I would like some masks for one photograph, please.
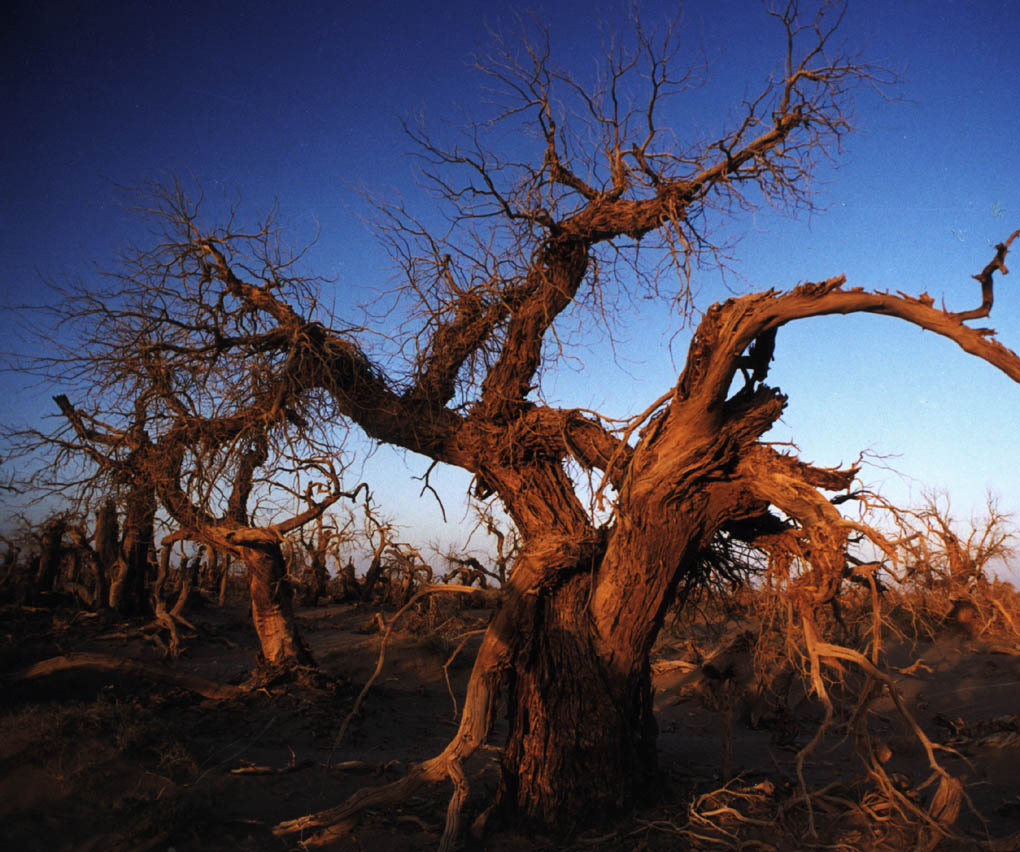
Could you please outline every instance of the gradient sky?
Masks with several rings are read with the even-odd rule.
[[[625,24],[628,4],[579,2],[317,2],[13,2],[2,15],[3,114],[6,131],[0,178],[3,199],[0,261],[3,306],[39,302],[41,278],[87,277],[93,264],[110,265],[119,248],[144,240],[144,230],[122,205],[122,187],[177,174],[196,177],[211,200],[234,195],[256,212],[277,201],[296,244],[320,234],[307,260],[312,270],[335,280],[333,296],[341,309],[364,301],[389,282],[390,264],[362,219],[367,211],[358,187],[426,211],[400,120],[421,113],[435,126],[478,108],[483,81],[471,69],[472,53],[486,49],[488,28],[506,25],[516,10],[535,9],[548,23],[554,52],[562,63],[586,71],[599,55],[598,14],[612,27]],[[992,245],[1020,226],[1020,50],[1020,4],[1006,0],[850,1],[842,38],[868,60],[895,68],[902,78],[891,102],[862,91],[856,107],[856,130],[815,194],[822,211],[792,219],[764,212],[737,219],[736,275],[703,274],[697,279],[701,309],[732,291],[783,287],[844,272],[853,285],[931,294],[957,311],[977,306],[979,286],[969,278],[993,257]],[[981,509],[987,491],[1020,518],[1020,387],[943,339],[886,318],[854,317],[806,321],[780,331],[771,380],[790,396],[789,409],[771,437],[798,442],[806,459],[827,465],[852,462],[863,448],[885,454],[906,479],[875,468],[864,477],[897,500],[916,500],[924,486],[949,491],[958,516]],[[547,399],[621,417],[638,412],[675,382],[688,340],[660,302],[630,306],[622,318],[617,362],[595,338],[543,386]],[[692,57],[709,61],[709,84],[673,112],[676,134],[721,123],[781,58],[782,36],[756,2],[694,0],[684,5]],[[444,528],[433,503],[417,499],[424,459],[380,452],[366,467],[384,511],[410,524],[409,537],[422,541],[459,537],[457,528]],[[50,390],[26,388],[23,378],[0,374],[6,422],[32,423],[46,407]],[[999,283],[991,323],[1007,346],[1020,351],[1020,276],[1019,272]],[[465,478],[451,472],[436,479],[453,521],[460,517]],[[19,347],[18,316],[1,314],[0,334],[6,351]],[[641,16],[649,25],[670,17],[674,3],[644,2]]]

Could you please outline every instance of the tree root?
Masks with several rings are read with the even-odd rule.
[[[59,656],[38,662],[11,675],[10,682],[30,680],[67,670],[88,669],[126,674],[157,681],[188,690],[209,699],[218,700],[234,699],[246,693],[245,689],[237,686],[215,682],[199,676],[177,671],[152,663],[100,653],[79,652]]]
[[[443,780],[448,774],[444,766],[437,765],[438,757],[413,767],[406,776],[392,783],[359,790],[338,806],[279,823],[273,831],[278,836],[318,829],[318,833],[302,839],[306,846],[322,845],[332,839],[329,829],[345,822],[363,810],[369,808],[390,805],[406,799],[427,783]]]
[[[976,812],[960,781],[945,770],[936,756],[936,750],[953,751],[932,741],[923,731],[904,701],[891,676],[858,651],[820,640],[810,619],[805,618],[803,623],[804,633],[810,664],[810,672],[815,691],[825,706],[826,716],[812,740],[798,753],[797,768],[801,797],[806,805],[810,835],[817,838],[813,805],[815,798],[808,790],[802,771],[804,760],[817,746],[833,721],[833,708],[821,675],[820,660],[853,662],[868,678],[855,714],[858,730],[858,752],[865,766],[867,777],[876,785],[879,796],[889,810],[897,812],[918,830],[917,849],[933,849],[942,839],[954,836],[951,827],[957,820],[961,807],[965,803]],[[895,786],[883,765],[883,758],[877,753],[864,725],[867,707],[884,688],[901,718],[924,749],[927,757],[930,771],[929,777],[914,789],[918,794],[933,784],[938,784],[927,808],[922,807]],[[865,807],[865,812],[874,820],[880,819]]]
[[[349,827],[348,821],[364,809],[394,805],[412,795],[423,786],[449,779],[454,784],[454,792],[449,802],[440,849],[446,852],[453,849],[460,830],[460,815],[469,791],[469,786],[462,765],[486,739],[489,732],[499,677],[510,654],[506,639],[515,608],[509,599],[507,604],[495,614],[480,648],[469,684],[457,734],[439,755],[412,767],[404,777],[392,783],[359,790],[338,806],[279,823],[272,831],[278,836],[317,830],[311,837],[303,836],[302,842],[306,847],[321,846],[331,842]],[[450,591],[474,592],[473,588],[441,585],[428,587],[420,592],[392,618],[384,635],[376,670],[345,723],[342,734],[368,688],[381,670],[387,639],[397,618],[419,597],[433,592]]]
[[[476,748],[461,737],[457,737],[440,755],[413,767],[403,778],[388,784],[359,790],[338,806],[280,823],[272,831],[277,836],[316,830],[314,834],[302,838],[303,847],[309,848],[326,845],[348,830],[352,819],[363,810],[393,805],[410,797],[425,785],[450,779],[455,787],[447,808],[445,825],[439,848],[440,852],[452,852],[460,833],[461,812],[470,788],[461,764]]]
[[[449,674],[449,668],[459,655],[462,650],[469,639],[476,635],[480,635],[486,633],[486,628],[468,631],[459,637],[459,641],[455,648],[443,665],[444,678],[452,704],[453,712],[453,720],[456,721],[458,714],[458,703],[452,685]]]
[[[476,587],[448,584],[435,584],[427,586],[416,593],[401,607],[385,627],[375,669],[357,697],[351,710],[342,722],[333,746],[334,752],[341,744],[350,724],[356,716],[366,695],[381,673],[385,659],[385,654],[388,642],[393,629],[398,621],[412,605],[427,595],[446,592],[465,594],[470,594],[480,590]],[[381,621],[381,614],[377,613],[376,617]]]

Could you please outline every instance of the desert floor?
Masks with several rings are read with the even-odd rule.
[[[25,682],[13,674],[40,660],[74,651],[92,651],[160,662],[158,645],[131,624],[61,606],[29,608],[7,605],[0,612],[0,837],[10,850],[286,850],[302,848],[300,837],[276,838],[271,829],[278,822],[336,804],[360,788],[398,778],[407,765],[438,753],[455,730],[455,700],[462,696],[479,636],[469,636],[460,655],[443,670],[462,634],[485,627],[486,610],[454,610],[444,621],[392,634],[383,669],[341,744],[336,734],[376,665],[381,639],[373,610],[348,604],[299,609],[300,627],[326,677],[314,685],[268,683],[235,700],[216,701],[141,677],[87,670],[61,672]],[[706,689],[694,646],[667,627],[653,656],[662,782],[655,799],[627,819],[563,841],[504,826],[477,841],[466,833],[459,848],[500,850],[553,849],[895,849],[899,840],[875,828],[837,806],[862,790],[851,782],[862,774],[849,743],[825,741],[807,765],[805,779],[813,788],[835,784],[815,810],[818,841],[810,839],[803,813],[776,817],[797,789],[795,754],[812,736],[822,712],[791,685],[782,721],[737,700],[733,715],[733,771],[738,774],[725,793],[698,800],[721,787],[721,696]],[[965,806],[956,828],[961,837],[940,842],[938,849],[981,848],[981,841],[998,838],[997,849],[1020,848],[1006,837],[1020,838],[1020,711],[1020,656],[957,635],[918,645],[901,644],[889,654],[900,685],[928,736],[955,749],[942,757],[947,770],[962,779],[975,811]],[[207,603],[188,614],[198,631],[184,631],[184,653],[168,666],[222,682],[240,683],[252,672],[256,641],[242,603],[220,608]],[[437,848],[450,789],[438,786],[395,807],[364,813],[327,847],[340,850],[426,850]],[[879,706],[872,730],[887,747],[892,778],[925,778],[927,757],[887,703]],[[498,784],[495,749],[474,758],[466,823],[483,810]]]

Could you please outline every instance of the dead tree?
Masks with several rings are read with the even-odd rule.
[[[67,521],[65,517],[58,515],[45,522],[39,537],[39,548],[33,585],[33,590],[37,594],[55,591],[59,576],[61,560],[65,552],[63,544],[63,539],[67,529]]]
[[[806,567],[791,586],[791,603],[802,620],[820,701],[826,698],[820,671],[840,653],[814,631],[812,613],[839,593],[850,530],[823,492],[848,489],[856,472],[815,469],[760,443],[786,406],[786,396],[766,383],[776,332],[788,323],[816,316],[862,312],[891,316],[942,335],[1020,381],[1020,359],[984,331],[965,324],[979,314],[938,309],[932,297],[848,288],[843,276],[728,300],[704,311],[676,384],[620,431],[593,415],[545,406],[532,397],[557,318],[608,287],[620,253],[661,249],[677,263],[680,305],[691,306],[690,264],[712,251],[705,229],[709,210],[753,204],[755,195],[796,205],[806,200],[812,166],[849,129],[845,98],[854,83],[873,80],[873,71],[833,52],[827,20],[798,21],[793,4],[776,15],[787,38],[782,74],[759,97],[744,104],[744,116],[733,131],[709,145],[679,151],[660,124],[661,101],[686,82],[672,75],[670,52],[639,30],[634,54],[610,57],[607,72],[591,90],[554,66],[544,43],[504,51],[489,70],[507,93],[506,121],[526,114],[541,145],[531,166],[506,162],[484,147],[481,126],[462,147],[446,146],[414,129],[439,197],[452,202],[460,231],[436,236],[401,207],[387,208],[393,249],[406,274],[408,298],[419,299],[421,325],[408,334],[417,348],[410,379],[399,383],[368,357],[353,335],[318,328],[233,266],[230,245],[213,233],[195,244],[227,291],[277,318],[281,334],[293,341],[288,363],[304,363],[307,386],[328,389],[341,412],[371,437],[473,472],[476,496],[497,495],[523,538],[519,557],[475,662],[458,733],[443,752],[388,788],[364,791],[342,806],[280,826],[283,833],[326,827],[364,808],[406,796],[422,783],[453,780],[447,840],[454,835],[467,784],[461,763],[486,739],[496,694],[506,694],[509,727],[497,804],[521,817],[558,828],[585,823],[628,806],[657,774],[648,656],[676,590],[698,578],[705,549],[730,525],[741,524],[752,541],[774,533],[777,509],[796,527],[782,558]],[[568,459],[604,479],[596,494],[613,506],[609,522],[600,524],[579,498],[565,464]],[[629,111],[631,72],[646,80],[644,106]],[[554,89],[579,95],[577,111],[559,110]],[[982,282],[1001,270],[1008,240]],[[570,124],[578,114],[591,117],[584,134]],[[735,374],[747,370],[744,386],[730,394]]]
[[[46,341],[54,354],[26,359],[26,369],[49,378],[65,391],[53,397],[61,414],[56,430],[15,433],[15,446],[25,455],[38,452],[41,459],[24,484],[46,495],[72,494],[80,505],[104,504],[114,495],[122,510],[121,545],[109,573],[110,605],[127,612],[147,607],[149,599],[145,585],[157,509],[167,514],[182,536],[244,562],[262,656],[273,666],[311,663],[297,632],[281,547],[282,537],[314,519],[344,495],[334,464],[340,453],[329,440],[329,404],[324,393],[295,393],[290,368],[284,362],[270,322],[221,292],[205,258],[194,271],[190,266],[192,231],[181,243],[167,230],[168,242],[134,256],[97,286],[74,285],[42,312],[55,322],[78,328],[75,340],[53,336]],[[310,283],[287,273],[292,263],[275,243],[269,225],[250,243],[265,255],[257,262],[281,277],[270,289],[289,298],[308,299]],[[299,498],[301,509],[276,524],[248,505],[253,493],[262,500]],[[183,251],[184,265],[166,259]],[[286,479],[302,480],[291,489]]]
[[[731,528],[789,572],[789,604],[797,614],[817,696],[831,709],[823,671],[841,659],[866,672],[869,698],[892,683],[867,657],[824,640],[812,615],[840,590],[848,544],[861,526],[843,518],[825,493],[848,490],[856,471],[814,468],[761,442],[786,405],[786,395],[766,384],[775,331],[804,318],[865,312],[897,318],[947,338],[1020,382],[1020,357],[968,322],[991,311],[993,272],[1003,273],[1012,235],[981,274],[982,308],[956,313],[936,307],[933,297],[847,288],[844,276],[729,299],[701,313],[683,368],[672,388],[624,424],[592,413],[548,406],[533,394],[556,351],[557,320],[603,303],[628,271],[658,294],[676,272],[675,303],[693,317],[693,264],[712,260],[712,218],[767,201],[794,207],[809,204],[812,166],[849,130],[848,95],[856,84],[875,81],[875,71],[835,51],[828,8],[807,22],[792,4],[774,13],[783,50],[779,70],[757,97],[746,100],[732,129],[713,141],[682,146],[664,124],[663,101],[683,93],[692,76],[673,67],[683,36],[636,28],[631,49],[613,50],[597,80],[585,84],[553,64],[545,41],[499,46],[487,69],[505,96],[505,112],[471,129],[462,145],[444,145],[415,129],[430,179],[453,224],[437,235],[399,206],[383,209],[390,246],[406,277],[403,295],[416,310],[389,358],[371,358],[356,330],[322,314],[279,248],[274,228],[208,227],[179,186],[156,193],[167,237],[144,258],[151,268],[170,270],[205,301],[203,313],[159,322],[176,303],[170,295],[147,315],[145,356],[163,374],[203,357],[253,378],[244,399],[225,397],[218,416],[227,427],[233,410],[262,411],[259,423],[301,430],[311,417],[354,425],[370,438],[473,473],[475,496],[498,498],[521,536],[520,552],[476,658],[457,732],[447,748],[392,785],[363,791],[337,807],[283,824],[277,830],[308,835],[370,807],[399,800],[427,782],[454,782],[443,845],[451,848],[468,788],[463,762],[488,738],[497,696],[505,696],[509,730],[502,754],[498,805],[523,819],[563,829],[626,809],[657,775],[649,654],[669,606],[705,572],[704,552]],[[275,533],[238,527],[210,542],[254,560],[277,561]],[[486,147],[486,131],[499,143],[512,122],[523,122],[536,148],[505,161]],[[934,764],[941,783],[925,819],[949,819],[953,780]],[[593,507],[585,503],[570,470],[594,477]],[[401,355],[411,355],[403,370],[387,370]],[[739,371],[747,371],[742,388],[730,393]],[[160,495],[177,517],[174,493]]]
[[[359,596],[362,601],[371,602],[377,590],[377,585],[386,568],[385,556],[395,543],[396,528],[393,523],[380,517],[366,501],[364,508],[364,534],[371,548],[371,556],[368,568],[360,585]]]
[[[172,429],[164,438],[163,457],[167,463],[156,483],[161,502],[180,527],[179,536],[189,538],[241,561],[246,567],[254,626],[259,639],[262,659],[273,667],[311,666],[315,663],[299,634],[293,612],[293,590],[287,579],[287,566],[282,547],[286,535],[319,518],[323,512],[344,496],[355,500],[363,485],[351,492],[343,492],[333,467],[329,464],[307,465],[316,473],[326,475],[328,486],[312,481],[305,491],[306,510],[274,524],[256,524],[247,507],[255,472],[267,461],[266,441],[258,436],[240,456],[230,479],[231,489],[222,515],[213,514],[207,501],[197,500],[182,487],[184,458],[188,455],[185,444]],[[314,500],[315,489],[326,491],[325,498]]]
[[[11,539],[0,535],[0,539],[4,544],[6,548],[4,552],[3,558],[0,562],[0,590],[5,590],[12,586],[14,581],[18,562],[18,558],[21,552],[21,548]]]
[[[457,580],[467,586],[477,583],[482,589],[487,589],[489,580],[494,580],[501,589],[506,583],[511,569],[516,561],[520,546],[519,536],[513,528],[506,531],[494,516],[490,506],[477,507],[478,521],[472,533],[482,529],[495,540],[495,552],[488,568],[477,557],[451,551],[444,557],[450,566],[446,581]]]
[[[107,498],[96,512],[96,524],[93,545],[96,591],[96,604],[99,609],[109,606],[110,573],[115,563],[119,546],[119,534],[118,521],[115,503]]]
[[[273,666],[313,665],[312,658],[299,635],[293,615],[292,589],[286,579],[286,565],[281,547],[285,535],[312,521],[343,496],[356,497],[364,485],[349,494],[343,491],[332,463],[296,462],[298,466],[329,483],[311,482],[304,491],[306,509],[276,524],[258,524],[248,507],[257,472],[269,463],[271,446],[266,419],[267,396],[276,392],[276,387],[264,388],[245,404],[222,417],[203,416],[191,395],[178,392],[163,369],[146,373],[148,409],[139,401],[132,407],[137,425],[151,422],[162,427],[153,440],[147,429],[136,426],[135,433],[145,435],[144,456],[133,450],[129,454],[132,474],[140,479],[143,473],[152,507],[158,501],[179,528],[175,538],[187,538],[239,559],[247,568],[253,619],[264,661]],[[117,435],[97,428],[97,418],[78,411],[65,396],[57,399],[62,413],[88,448],[114,445]],[[194,584],[194,566],[189,562],[182,569],[182,597],[164,619],[179,620],[185,592]],[[324,499],[314,500],[315,489],[327,489]],[[132,553],[127,535],[121,553]],[[158,418],[159,405],[173,417]],[[96,450],[92,458],[107,459]]]
[[[62,452],[82,454],[95,466],[97,484],[101,481],[114,493],[122,494],[123,520],[121,524],[119,546],[114,550],[113,543],[117,537],[117,519],[114,504],[108,493],[104,494],[97,536],[102,536],[100,558],[111,561],[102,563],[110,608],[125,614],[137,614],[147,609],[146,576],[150,553],[154,548],[154,528],[157,506],[152,477],[154,447],[145,426],[144,416],[137,410],[127,428],[110,428],[74,408],[65,394],[53,398],[72,433],[57,438]]]
[[[305,579],[302,604],[306,606],[315,606],[326,593],[329,576],[327,563],[330,553],[335,553],[338,545],[346,536],[353,522],[353,517],[340,529],[333,523],[327,525],[322,515],[315,522],[313,533],[307,536],[300,534],[299,541],[309,560],[304,575]]]

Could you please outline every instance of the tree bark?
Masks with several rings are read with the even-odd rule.
[[[624,671],[611,668],[590,629],[588,606],[590,587],[587,575],[581,575],[534,603],[534,621],[528,624],[518,649],[507,693],[510,730],[503,756],[499,802],[502,809],[546,827],[553,826],[566,831],[621,813],[650,786],[657,773],[655,745],[657,729],[652,712],[650,677],[647,661],[633,660]]]
[[[110,585],[110,607],[125,615],[135,615],[146,612],[148,605],[146,587],[149,559],[154,543],[154,525],[156,510],[156,503],[151,487],[134,489],[126,503],[122,540],[114,577]]]
[[[265,662],[274,666],[314,666],[314,661],[309,651],[299,636],[293,610],[293,590],[286,578],[286,563],[278,540],[264,529],[246,529],[227,534],[227,541],[236,546],[247,569],[253,621]]]
[[[742,487],[739,460],[782,411],[783,396],[765,388],[734,406],[716,408],[678,395],[633,451],[625,480],[620,481],[615,520],[598,531],[590,526],[567,480],[554,465],[530,470],[522,477],[500,470],[490,477],[524,537],[525,576],[535,573],[544,578],[522,598],[522,611],[514,615],[507,694],[510,733],[503,759],[500,805],[531,821],[570,830],[630,808],[656,777],[656,727],[652,710],[650,652],[681,579],[697,571],[701,553],[725,522],[762,513],[762,503]],[[514,586],[520,562],[510,580]]]
[[[35,594],[53,591],[59,574],[60,562],[62,554],[62,540],[66,527],[66,523],[63,519],[58,517],[48,522],[42,533],[37,568],[34,580],[34,590]]]
[[[220,573],[218,579],[218,592],[217,605],[221,608],[225,605],[226,597],[229,585],[229,581],[232,562],[232,558],[230,552],[225,552],[219,560],[221,565]],[[219,553],[214,549],[213,554]]]
[[[96,513],[96,524],[93,549],[96,556],[95,566],[96,602],[97,607],[108,607],[110,598],[110,578],[116,564],[119,534],[116,506],[112,499],[107,499]]]
[[[360,594],[361,600],[367,602],[371,602],[376,586],[385,566],[383,562],[383,555],[386,545],[385,541],[379,545],[374,552],[369,568],[366,573],[361,587]]]
[[[182,556],[179,569],[180,585],[177,599],[169,614],[175,618],[181,618],[196,586],[200,562],[198,557],[187,558]]]

